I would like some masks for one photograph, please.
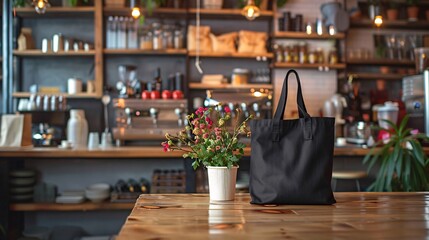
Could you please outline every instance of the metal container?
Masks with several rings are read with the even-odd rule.
[[[56,34],[54,34],[52,40],[52,51],[57,53],[64,50],[64,39],[62,34],[60,33]]]
[[[46,38],[43,38],[42,41],[42,52],[45,53],[49,52],[51,48],[50,40]]]

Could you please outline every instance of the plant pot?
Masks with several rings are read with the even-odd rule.
[[[387,12],[387,19],[393,21],[393,20],[397,20],[398,18],[398,10],[396,9],[388,9]]]
[[[208,166],[207,169],[208,173],[209,187],[210,200],[221,201],[227,201],[234,200],[235,192],[236,179],[238,166],[234,166],[229,169],[226,167],[214,167]]]
[[[223,0],[204,0],[203,8],[210,9],[221,9],[223,4]]]
[[[125,7],[125,0],[104,0],[104,3],[106,7],[118,7],[120,8]]]
[[[418,20],[418,16],[419,8],[416,6],[409,6],[407,9],[408,16],[408,20],[411,21],[416,21]]]

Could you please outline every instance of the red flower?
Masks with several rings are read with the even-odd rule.
[[[213,121],[208,117],[205,118],[205,119],[208,125],[211,126],[213,123]]]
[[[208,110],[207,108],[199,107],[196,111],[195,113],[198,115],[200,115],[204,114],[205,111]]]
[[[231,110],[227,105],[226,107],[225,105],[224,110],[226,113],[230,113],[231,111]]]
[[[166,152],[170,150],[170,144],[169,146],[168,142],[162,142],[161,144],[163,147],[163,151]]]

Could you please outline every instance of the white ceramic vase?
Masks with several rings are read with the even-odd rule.
[[[207,169],[208,173],[209,187],[210,200],[219,201],[227,201],[234,200],[235,192],[236,181],[238,166],[234,166],[229,169],[226,167],[214,167],[208,166]]]
[[[86,119],[84,110],[74,109],[70,111],[70,119],[68,120],[67,127],[67,140],[73,144],[71,145],[75,148],[83,148],[87,146],[88,136],[88,124]]]

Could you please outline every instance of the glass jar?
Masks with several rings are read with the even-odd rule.
[[[162,36],[162,44],[164,49],[170,49],[174,48],[174,38],[173,34],[172,29],[170,26],[166,25],[163,27]]]
[[[163,36],[162,32],[161,25],[160,23],[154,23],[152,24],[153,44],[153,48],[154,50],[158,50],[163,49]]]
[[[149,30],[151,29],[146,28],[142,28],[141,30],[140,39],[140,49],[145,50],[152,50],[153,48],[153,33]]]
[[[292,58],[291,51],[290,47],[287,44],[284,48],[283,46],[283,61],[287,63],[288,63],[292,62]]]
[[[248,69],[235,68],[234,70],[233,68],[233,73],[231,79],[231,84],[234,85],[247,84],[248,82],[249,77],[249,73],[250,73]]]
[[[299,63],[303,64],[308,62],[307,48],[307,44],[303,43],[301,43],[299,47]]]
[[[184,34],[182,30],[180,29],[176,29],[174,32],[174,48],[177,49],[183,49],[184,47]]]
[[[318,62],[318,56],[316,52],[314,51],[310,51],[308,55],[308,61],[310,64],[314,64]]]
[[[338,56],[336,48],[332,48],[334,49],[330,49],[332,50],[330,51],[328,59],[329,59],[329,64],[337,64],[338,62]]]
[[[273,47],[274,52],[275,56],[275,61],[278,62],[282,62],[283,60],[283,51],[281,46],[277,44],[274,44]]]
[[[297,63],[299,62],[299,47],[298,45],[294,45],[292,48],[291,55],[291,59],[292,61],[290,62]]]
[[[321,48],[317,48],[317,57],[318,61],[316,62],[323,64],[321,63],[325,63],[325,58],[324,53]]]

